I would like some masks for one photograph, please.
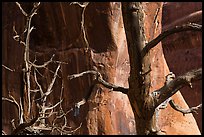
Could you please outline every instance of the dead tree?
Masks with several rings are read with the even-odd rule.
[[[130,64],[129,88],[121,87],[110,83],[104,80],[101,74],[95,70],[88,70],[84,72],[66,76],[69,80],[86,75],[93,75],[93,84],[101,84],[105,87],[111,89],[112,92],[121,92],[128,95],[135,117],[137,134],[143,134],[147,135],[152,134],[163,134],[160,130],[157,124],[157,116],[160,108],[165,108],[166,103],[169,103],[175,110],[185,114],[196,112],[196,110],[202,107],[202,105],[198,105],[197,107],[193,107],[187,110],[181,108],[175,104],[171,97],[173,95],[180,89],[185,86],[189,86],[192,87],[192,81],[202,80],[202,68],[188,72],[186,74],[177,77],[172,73],[166,76],[166,81],[162,87],[154,91],[150,91],[151,78],[150,80],[151,66],[150,58],[149,54],[152,48],[156,46],[163,39],[169,35],[183,31],[202,31],[202,25],[191,23],[180,26],[167,30],[154,39],[147,43],[144,32],[144,13],[140,2],[124,2],[122,5],[122,12],[124,25],[127,41]],[[78,115],[81,106],[85,104],[89,99],[90,93],[73,106],[73,108],[65,112],[62,108],[61,104],[63,100],[60,96],[60,101],[50,107],[46,102],[49,95],[53,92],[52,89],[58,75],[62,62],[58,61],[54,61],[54,54],[50,60],[41,65],[34,64],[36,60],[30,62],[29,53],[30,34],[34,27],[31,27],[31,19],[36,13],[41,3],[34,3],[33,8],[30,13],[26,13],[19,3],[16,3],[20,10],[27,20],[26,27],[23,33],[26,33],[26,40],[22,40],[20,36],[15,29],[15,25],[13,29],[15,33],[14,39],[25,47],[24,60],[25,65],[22,70],[24,74],[24,91],[25,100],[21,101],[18,103],[13,96],[9,95],[9,97],[3,97],[2,100],[7,101],[16,105],[19,111],[19,125],[13,125],[14,129],[12,134],[20,134],[23,132],[28,132],[38,134],[42,133],[39,131],[48,131],[51,133],[66,134],[70,134],[76,131],[78,128],[71,130],[64,130],[68,127],[66,115],[73,110],[75,115]],[[51,63],[58,63],[51,82],[45,92],[38,81],[37,73],[39,68],[44,68]],[[75,2],[71,4],[77,4],[83,8],[81,27],[83,34],[84,40],[86,44],[86,48],[89,48],[89,44],[86,37],[86,33],[84,27],[84,13],[86,6],[90,3],[80,4]],[[38,98],[36,102],[32,102],[31,101],[31,92],[36,92],[40,93],[40,98]],[[55,119],[52,124],[48,126],[46,123],[45,119],[50,117],[51,115],[55,115]],[[33,74],[36,86],[37,84],[37,89],[31,89],[30,77]],[[31,109],[32,103],[36,104],[37,110],[34,118],[31,114]],[[60,126],[55,125],[55,120],[60,118],[64,119],[64,125]],[[16,71],[4,65],[1,65],[6,69],[12,72]],[[53,108],[59,107],[60,112],[55,112]],[[22,102],[27,102],[26,106],[22,106]],[[63,85],[62,83],[61,96],[63,89]],[[6,134],[3,130],[1,134]],[[50,111],[46,113],[49,109]],[[79,127],[80,129],[81,123]]]
[[[202,104],[199,105],[186,110],[181,108],[175,104],[171,97],[184,86],[188,86],[192,87],[192,82],[197,81],[202,79],[202,68],[188,72],[185,74],[176,78],[172,72],[166,77],[166,81],[163,87],[154,91],[150,91],[151,78],[150,80],[151,65],[149,53],[153,47],[157,46],[159,42],[170,35],[184,31],[198,31],[202,32],[202,25],[191,23],[185,24],[181,26],[177,26],[165,31],[158,36],[154,39],[147,43],[144,32],[144,14],[141,2],[122,2],[122,11],[123,19],[127,41],[130,64],[129,88],[120,87],[107,82],[104,80],[99,72],[92,70],[85,71],[79,74],[75,74],[68,76],[68,80],[69,79],[80,77],[86,74],[91,74],[95,76],[95,82],[99,83],[113,91],[121,92],[128,95],[134,114],[136,123],[136,130],[138,134],[143,134],[147,135],[156,134],[164,134],[157,125],[157,117],[159,109],[165,108],[166,104],[170,103],[171,107],[180,112],[184,114],[193,113],[198,109],[202,107]],[[78,105],[78,108],[85,103],[88,99],[88,97],[82,99]]]
[[[33,134],[37,135],[50,134],[59,134],[64,135],[64,134],[68,135],[72,134],[82,126],[82,122],[77,128],[70,127],[67,123],[67,114],[73,110],[73,108],[66,111],[64,111],[61,104],[63,100],[62,96],[63,88],[63,82],[61,87],[60,92],[61,90],[60,99],[56,104],[49,104],[47,99],[49,95],[53,92],[53,87],[56,79],[61,77],[58,74],[58,73],[62,64],[69,64],[65,62],[59,61],[53,59],[55,55],[53,54],[51,58],[46,62],[42,64],[35,64],[37,58],[32,62],[30,58],[30,36],[31,32],[35,29],[33,25],[31,28],[31,24],[33,16],[37,14],[37,12],[40,7],[40,2],[34,2],[33,7],[28,14],[22,7],[20,3],[15,2],[19,9],[26,19],[25,29],[24,29],[23,33],[18,33],[15,28],[15,24],[13,27],[14,34],[16,35],[12,38],[24,47],[24,65],[22,69],[23,75],[22,80],[24,88],[23,89],[19,104],[13,96],[9,93],[8,97],[2,97],[2,101],[4,101],[15,104],[18,110],[19,120],[17,125],[13,124],[15,119],[11,121],[13,128],[11,135],[22,135],[20,134],[26,135]],[[41,85],[38,80],[40,76],[42,76],[38,69],[43,69],[43,68],[47,69],[53,73],[53,77],[45,92]],[[58,64],[56,68],[55,72],[48,69],[48,65],[52,63]],[[54,119],[52,124],[47,124],[45,120],[49,118],[54,115]],[[56,124],[56,119],[61,119],[65,122],[60,125]],[[4,65],[1,66],[11,72],[15,71]],[[40,95],[40,98],[35,98],[37,91]],[[31,76],[33,76],[35,83],[32,83],[31,82]],[[35,89],[31,89],[34,84],[37,85]],[[32,111],[34,105],[36,111]],[[2,129],[2,134],[8,134],[3,131]],[[26,36],[24,40],[24,36],[23,38],[24,33]]]

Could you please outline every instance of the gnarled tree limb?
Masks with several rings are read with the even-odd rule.
[[[183,115],[190,113],[194,113],[198,114],[197,111],[198,109],[202,108],[202,104],[199,105],[195,107],[192,107],[188,109],[184,109],[179,106],[176,104],[175,103],[172,99],[169,101],[170,106],[177,111],[181,112],[182,114],[183,112]]]
[[[75,78],[80,77],[86,74],[92,74],[96,76],[96,78],[97,82],[101,84],[107,88],[114,90],[112,91],[117,91],[121,92],[125,94],[127,94],[128,90],[128,88],[126,88],[118,86],[115,85],[107,82],[103,79],[101,74],[98,72],[93,70],[89,70],[78,74],[73,74],[66,77],[71,80],[71,79]]]
[[[141,55],[143,58],[149,51],[149,50],[156,46],[159,42],[168,36],[172,34],[184,31],[201,31],[202,33],[202,25],[197,24],[193,23],[187,23],[189,24],[185,24],[181,26],[175,26],[174,28],[167,30],[163,32],[158,36],[154,39],[148,43],[146,45],[143,49]]]
[[[191,87],[192,87],[192,83],[193,81],[197,81],[202,79],[202,68],[198,68],[200,69],[193,70],[183,75],[178,77],[171,81],[167,84],[166,84],[161,88],[154,92],[158,92],[160,93],[157,97],[153,98],[155,99],[155,109],[158,106],[167,99],[173,95],[180,89],[185,86],[188,85]]]

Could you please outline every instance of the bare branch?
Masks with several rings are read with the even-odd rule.
[[[47,116],[41,117],[40,116],[36,122],[42,119],[46,119],[52,116],[53,115],[59,113],[57,112],[53,112],[53,110],[47,114],[50,114]]]
[[[13,100],[3,97],[2,96],[2,101],[7,101],[13,103],[15,103],[17,106],[18,108],[18,104],[16,104]]]
[[[33,89],[35,90],[29,90],[34,93],[35,93],[41,90],[37,89]]]
[[[31,27],[31,23],[32,17],[36,14],[38,7],[39,9],[40,2],[36,3],[33,4],[33,8],[29,14],[26,13],[18,2],[16,2],[16,4],[19,8],[24,16],[25,16],[27,20],[26,25],[26,29],[25,27],[24,34],[27,31],[26,41],[24,42],[23,43],[20,39],[20,37],[17,33],[15,29],[15,26],[13,26],[13,31],[15,32],[16,36],[14,36],[14,39],[18,41],[19,41],[25,45],[25,49],[24,56],[25,66],[26,80],[27,88],[28,104],[28,114],[30,114],[31,107],[30,94],[30,72],[31,66],[29,64],[30,60],[29,62],[29,47],[30,35],[31,31],[35,28],[33,27]]]
[[[86,44],[86,53],[88,49],[89,48],[89,44],[87,38],[86,37],[86,33],[84,23],[85,19],[84,21],[85,11],[85,10],[89,3],[87,1],[87,5],[86,3],[84,9],[83,7],[82,16],[81,27],[83,34],[84,39]]]
[[[112,90],[120,91],[124,93],[127,93],[128,89],[121,87],[116,86],[107,82],[104,80],[103,79],[100,73],[96,71],[92,70],[90,70],[77,74],[70,75],[69,74],[68,79],[71,79],[83,76],[86,74],[93,74],[95,76],[95,84],[92,84],[95,85],[97,83],[99,83]],[[77,116],[79,113],[80,107],[86,103],[88,98],[89,98],[90,94],[88,94],[87,97],[84,98],[80,101],[76,103],[75,104],[73,108],[75,108],[70,110],[70,111],[73,110],[74,112],[74,116]]]
[[[13,128],[13,130],[17,128],[16,127],[14,121],[16,120],[12,119],[11,122],[11,124]]]
[[[69,63],[61,61],[53,60],[54,63],[65,64],[69,64]]]
[[[7,101],[13,103],[17,106],[19,118],[20,124],[22,120],[21,118],[22,112],[21,113],[21,108],[13,96],[9,94],[9,96],[11,99],[4,97],[2,97],[2,101]]]
[[[41,98],[44,94],[44,93],[40,84],[38,83],[35,70],[34,71],[34,77],[35,81],[39,88],[40,94],[41,92]]]
[[[198,114],[197,111],[198,109],[202,108],[202,104],[199,105],[195,107],[192,107],[188,109],[184,109],[179,106],[176,104],[175,103],[172,99],[169,101],[170,106],[177,111],[181,112],[182,114],[183,112],[183,115],[191,113],[195,113]]]
[[[126,88],[114,85],[105,81],[102,77],[100,73],[98,74],[100,74],[98,78],[98,82],[107,88],[112,89],[114,91],[119,91],[125,94],[129,93],[128,92],[128,88]]]
[[[114,90],[112,91],[117,91],[121,92],[125,94],[127,94],[128,90],[128,88],[126,88],[114,85],[105,81],[104,79],[103,81],[102,75],[98,72],[93,70],[89,70],[78,74],[73,74],[66,77],[71,80],[71,79],[75,78],[80,77],[86,74],[92,74],[96,76],[96,80],[101,84],[107,88]]]
[[[27,20],[26,25],[27,32],[25,44],[24,58],[25,66],[25,72],[23,73],[26,73],[26,83],[25,83],[27,86],[27,90],[28,106],[28,115],[30,114],[31,110],[31,105],[30,90],[30,75],[31,67],[29,63],[30,62],[29,53],[30,38],[30,34],[34,27],[31,27],[31,23],[32,17],[36,14],[38,7],[39,9],[40,2],[33,4],[33,8],[29,15],[27,13],[25,14],[24,10],[22,8],[19,3],[16,3],[19,7],[22,12],[26,17]]]
[[[61,115],[56,117],[56,118],[60,118],[67,115],[67,114],[73,110],[73,108],[70,109],[66,112]]]
[[[64,99],[62,97],[63,95],[63,90],[64,92],[63,88],[64,90],[63,82],[62,80],[62,82],[60,94],[60,100]],[[60,109],[63,110],[62,105],[60,102]]]
[[[72,130],[68,131],[64,130],[63,129],[58,127],[53,127],[59,130],[58,131],[62,132],[63,134],[67,134],[68,135],[72,133],[77,131],[77,130],[81,128],[82,124],[81,122],[80,125],[76,128]]]
[[[42,127],[38,126],[34,126],[31,128],[38,130],[48,130],[46,131],[52,130],[52,127]]]
[[[77,131],[77,130],[81,128],[82,124],[81,122],[80,125],[75,129],[71,131],[68,131],[72,133]]]
[[[59,105],[63,100],[60,100],[60,101],[51,107],[45,107],[44,109],[45,111],[51,109],[52,109]]]
[[[27,17],[28,15],[23,9],[20,4],[21,3],[16,2],[17,5],[23,14],[23,15]]]
[[[168,25],[164,25],[166,26],[162,27],[162,30],[166,30],[175,26],[178,24],[182,24],[183,23],[187,21],[185,20],[188,20],[192,22],[197,22],[197,19],[200,17],[202,17],[202,9],[198,11],[197,11],[187,15],[188,16],[183,16],[183,17],[178,19],[173,22],[172,22]]]
[[[144,57],[150,50],[151,49],[156,46],[159,42],[168,36],[179,32],[186,31],[201,31],[202,33],[202,25],[197,24],[193,23],[187,23],[189,24],[185,24],[181,26],[177,26],[171,29],[167,30],[163,32],[158,36],[154,39],[148,43],[146,45],[143,49],[141,53],[141,56]]]
[[[84,97],[82,100],[75,104],[74,109],[74,116],[75,116],[79,115],[80,106],[85,104],[86,103],[86,99]]]
[[[49,63],[51,63],[53,58],[55,55],[54,53],[50,60],[41,65],[37,65],[29,61],[29,64],[36,68],[42,68],[46,67]]]
[[[20,101],[20,107],[19,104],[14,100],[16,99],[8,99],[2,98],[2,100],[5,100],[14,103],[18,106],[20,114],[19,113],[20,121],[21,121],[19,125],[11,134],[13,135],[18,134],[22,131],[26,130],[30,131],[39,130],[39,132],[41,132],[40,130],[51,130],[54,128],[47,126],[44,119],[48,118],[56,113],[56,118],[60,118],[64,117],[64,124],[62,127],[56,126],[55,128],[62,133],[68,133],[73,132],[78,129],[78,128],[72,131],[68,131],[64,130],[67,126],[67,119],[66,115],[71,111],[73,110],[73,108],[66,112],[63,111],[61,104],[63,100],[61,94],[60,99],[60,101],[55,104],[51,106],[47,104],[47,96],[51,94],[52,93],[52,89],[56,80],[56,78],[58,75],[58,71],[60,70],[61,64],[67,64],[69,63],[58,61],[54,61],[53,59],[54,55],[52,56],[50,60],[40,65],[35,64],[36,58],[35,58],[34,62],[31,62],[29,57],[30,35],[33,29],[35,29],[34,26],[31,26],[31,22],[32,18],[36,13],[37,15],[37,9],[39,8],[40,2],[34,3],[32,9],[30,13],[26,13],[18,2],[16,2],[17,5],[22,13],[26,18],[26,27],[24,30],[23,34],[26,33],[26,37],[25,42],[21,41],[21,35],[18,35],[17,30],[16,32],[15,26],[13,26],[13,30],[15,34],[14,39],[15,40],[21,43],[25,46],[24,57],[25,66],[22,70],[25,77],[25,78],[24,82],[26,87],[25,91],[27,95],[28,103],[27,101],[28,107],[28,116],[30,116],[31,103],[30,100],[31,100],[30,95],[31,91],[36,92],[40,91],[42,100],[42,104],[37,104],[38,109],[35,118],[28,122],[24,122],[20,119],[23,119],[23,108],[21,100]],[[44,68],[48,69],[46,67],[50,62],[58,63],[58,66],[54,73],[54,75],[51,82],[48,86],[47,91],[44,93],[41,86],[38,82],[36,71],[42,76],[42,74],[36,69],[40,68]],[[30,88],[30,84],[31,68],[34,67],[34,79],[38,87],[38,89],[31,90]],[[83,7],[82,19],[81,23],[83,28],[84,27],[84,12],[86,7]],[[59,106],[60,105],[61,112],[53,112],[54,110],[53,109]],[[39,126],[31,126],[38,121],[40,121]],[[12,71],[11,69],[3,65],[2,66],[10,71]],[[79,101],[78,106],[82,105],[81,101],[80,103]],[[52,111],[50,111],[46,113],[47,110],[51,110]],[[83,32],[84,36],[86,32]],[[83,30],[85,31],[82,27],[82,32]],[[39,112],[39,108],[40,110],[42,112]],[[61,116],[57,116],[58,114]],[[62,88],[63,90],[63,85]]]
[[[86,34],[84,23],[85,20],[84,19],[86,7],[89,5],[89,2],[71,2],[70,5],[75,4],[81,7],[82,8],[83,8],[82,14],[81,17],[82,18],[81,23],[81,32],[82,30],[84,40],[86,44],[86,52],[87,52],[89,47],[89,43],[87,39]]]
[[[29,14],[28,13],[28,17],[31,17],[35,15],[36,13],[37,15],[37,11],[40,6],[40,2],[34,2],[33,4],[33,8]]]
[[[45,94],[47,97],[51,92],[51,90],[54,84],[58,71],[60,67],[60,64],[58,64],[58,66],[56,70],[53,78],[52,81],[49,86],[46,93]]]
[[[191,87],[193,81],[197,81],[202,79],[202,68],[201,68],[194,70],[190,71],[183,75],[178,77],[166,84],[161,88],[153,92],[158,92],[159,94],[158,96],[154,98],[155,100],[155,107],[156,107],[166,100],[167,99],[176,93],[178,90],[187,85]]]
[[[8,135],[6,133],[2,128],[2,135]]]
[[[39,72],[37,68],[35,68],[36,72],[42,77],[46,77],[44,76]],[[54,74],[54,73],[53,72],[53,74]]]
[[[81,7],[82,8],[86,7],[89,3],[90,2],[71,2],[70,5],[74,5],[75,4]]]
[[[73,74],[66,77],[70,80],[75,78],[80,77],[86,74],[90,74],[97,75],[99,73],[93,70],[89,70],[78,74]]]
[[[20,99],[20,106],[19,104],[20,108],[20,114],[19,115],[20,119],[19,117],[20,121],[19,123],[21,124],[25,121],[23,121],[23,116],[24,112],[23,114],[23,108],[21,98]]]
[[[8,70],[12,72],[16,71],[14,70],[16,69],[11,69],[8,67],[2,64],[2,68],[3,67]]]
[[[13,25],[13,30],[15,34],[15,36],[13,36],[13,39],[16,41],[20,42],[20,44],[24,44],[22,45],[26,46],[25,42],[22,41],[19,34],[17,32],[15,28],[15,25]],[[24,34],[27,30],[26,28],[23,33]],[[21,33],[21,35],[22,35],[22,34]]]

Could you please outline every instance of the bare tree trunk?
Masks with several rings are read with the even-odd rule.
[[[183,31],[191,30],[196,31],[202,31],[202,27],[203,26],[191,23],[173,28],[172,29],[162,33],[154,39],[154,34],[160,30],[161,26],[161,18],[157,15],[161,14],[162,8],[162,3],[147,4],[148,2],[129,2],[125,3],[122,3],[122,10],[123,18],[127,41],[130,63],[130,67],[129,88],[128,95],[134,114],[136,122],[136,128],[137,134],[163,134],[163,131],[159,128],[158,124],[159,110],[158,106],[177,92],[183,86],[181,83],[191,85],[191,80],[200,80],[202,75],[201,69],[196,70],[189,72],[190,77],[189,81],[186,74],[187,77],[183,76],[179,77],[166,86],[167,83],[163,79],[159,78],[159,76],[164,78],[167,74],[163,73],[158,74],[158,70],[164,70],[166,66],[163,64],[166,64],[165,60],[163,57],[163,52],[160,44],[159,48],[154,48],[161,40],[170,35],[176,33]],[[148,16],[148,9],[149,7],[154,14],[153,17]],[[160,91],[159,96],[156,98],[154,94],[157,89]],[[156,11],[153,10],[154,4],[156,4]],[[187,112],[192,109],[189,109],[184,111]],[[162,88],[158,89],[159,84]],[[160,57],[157,55],[158,53],[161,54]],[[157,83],[157,86],[152,83]],[[148,24],[152,23],[152,26]],[[178,81],[184,81],[179,83]],[[201,106],[197,106],[196,109],[199,107]],[[153,90],[155,92],[152,94]],[[158,65],[162,64],[162,66]],[[156,52],[154,51],[159,50]],[[154,61],[159,60],[161,61]],[[162,97],[165,96],[165,98]]]
[[[138,2],[131,2],[129,3],[124,3],[123,2],[122,7],[124,22],[128,45],[128,49],[130,62],[130,67],[129,88],[128,96],[129,98],[135,115],[136,123],[136,129],[138,134],[149,134],[152,123],[152,117],[154,110],[155,109],[151,106],[152,102],[150,96],[149,98],[150,76],[150,61],[149,54],[148,54],[142,58],[141,55],[142,49],[144,48],[146,39],[145,37],[144,28],[144,12],[142,6],[142,4]]]

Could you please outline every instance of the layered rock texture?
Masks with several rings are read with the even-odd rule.
[[[86,37],[84,35],[81,26],[83,8],[77,5],[72,5],[68,2],[64,3],[63,2],[49,3],[43,2],[37,13],[33,18],[32,24],[35,28],[31,34],[30,51],[31,61],[37,60],[35,64],[42,64],[47,61],[55,54],[55,63],[51,63],[45,68],[39,69],[38,80],[44,90],[47,88],[53,76],[52,72],[56,70],[57,65],[57,61],[63,62],[60,69],[57,79],[53,87],[52,93],[48,98],[48,105],[57,103],[60,98],[60,94],[63,86],[62,98],[63,98],[62,106],[65,111],[69,110],[79,101],[86,96],[91,90],[91,94],[89,100],[85,105],[81,106],[79,115],[75,117],[73,111],[67,114],[67,125],[75,129],[82,123],[82,126],[72,134],[95,134],[99,135],[116,134],[137,134],[134,117],[127,95],[113,91],[104,87],[99,84],[93,86],[93,77],[89,74],[79,78],[69,80],[67,76],[75,73],[79,73],[88,70],[96,70],[100,72],[105,80],[116,85],[128,87],[129,67],[129,59],[126,38],[123,23],[120,2],[93,2],[88,5],[84,13],[84,25]],[[10,93],[19,103],[23,88],[22,69],[24,63],[23,60],[24,49],[23,45],[13,40],[14,33],[13,26],[15,25],[16,31],[20,33],[24,30],[25,18],[15,3],[3,3],[2,16],[2,64],[13,70],[12,72],[2,66],[2,96],[7,97]],[[165,77],[169,72],[168,66],[170,66],[170,70],[179,75],[192,68],[192,62],[197,66],[201,65],[201,34],[189,33],[188,42],[193,42],[192,46],[181,44],[178,38],[180,34],[174,36],[175,42],[180,44],[171,43],[166,39],[163,46],[160,44],[151,50],[152,63],[151,82],[151,91],[159,88],[164,85]],[[177,19],[200,10],[197,5],[198,10],[193,10],[188,13],[189,7],[181,9],[184,10],[178,17],[173,16],[174,11],[168,10],[168,2],[162,10],[162,3],[150,2],[143,2],[145,17],[145,33],[148,41],[157,36],[162,30],[162,26],[168,26],[172,23],[166,23],[161,24],[161,22],[170,22],[164,18],[168,16],[173,23]],[[200,134],[197,124],[192,114],[184,116],[180,113],[175,111],[168,106],[167,109],[161,111],[160,115],[159,124],[162,130],[169,134]],[[175,102],[184,107],[188,107],[186,103],[190,106],[196,105],[201,102],[201,82],[194,85],[193,92],[187,91],[183,92],[185,100],[179,92],[173,96]],[[18,122],[18,111],[15,105],[4,101],[2,104],[2,128],[6,133],[10,134],[12,130],[11,122],[14,118],[16,126]],[[32,7],[32,3],[21,3],[23,8],[29,12]],[[32,89],[37,87],[32,73],[31,79]],[[49,125],[53,120],[53,116],[46,120]],[[179,61],[186,64],[184,69]],[[172,56],[177,57],[177,64]],[[199,114],[196,118],[201,119],[201,114]],[[38,98],[39,94],[35,94],[34,98]],[[34,105],[31,112],[36,110]],[[165,52],[165,58],[162,49],[163,47]],[[57,122],[62,124],[64,120]],[[162,11],[164,20],[162,21]],[[174,48],[168,49],[173,45]],[[165,60],[165,59],[167,59],[168,67]],[[86,38],[89,44],[86,44]],[[186,38],[182,37],[183,41]]]

